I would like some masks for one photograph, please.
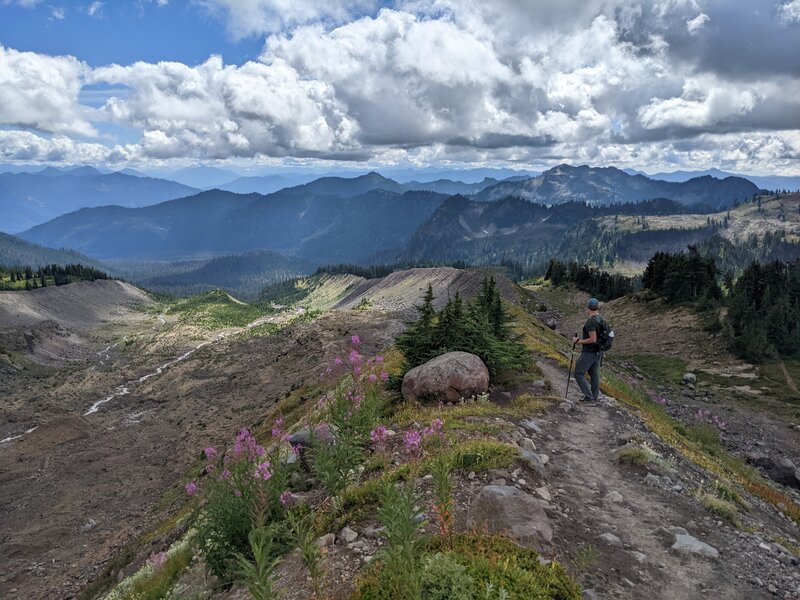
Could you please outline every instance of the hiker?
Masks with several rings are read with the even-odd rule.
[[[582,335],[580,339],[576,334],[573,338],[573,346],[577,345],[581,346],[581,353],[575,368],[575,379],[583,395],[583,402],[598,402],[600,398],[600,379],[601,349],[598,337],[600,333],[601,327],[604,322],[603,318],[599,313],[599,301],[595,298],[590,298],[587,304],[588,318],[582,329]],[[585,378],[588,371],[592,385]]]

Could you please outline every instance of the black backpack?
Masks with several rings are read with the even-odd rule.
[[[614,331],[605,319],[601,316],[597,319],[599,326],[597,332],[597,344],[600,352],[605,352],[611,350],[614,339]]]

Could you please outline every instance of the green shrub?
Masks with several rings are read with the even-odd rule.
[[[622,464],[645,466],[654,461],[655,457],[654,452],[643,446],[635,445],[620,449],[616,453],[616,458],[619,463]]]
[[[441,354],[451,351],[466,351],[477,355],[483,360],[492,376],[502,372],[527,368],[531,365],[528,352],[509,326],[510,320],[494,278],[485,278],[480,291],[473,300],[465,304],[457,293],[438,314],[433,307],[433,292],[430,284],[421,305],[417,307],[419,317],[396,339],[397,346],[405,356],[407,370],[424,363]]]
[[[582,596],[581,587],[569,577],[560,565],[554,562],[544,567],[539,561],[539,556],[536,552],[519,546],[511,540],[502,536],[490,536],[462,535],[455,538],[452,552],[467,569],[467,573],[477,581],[481,592],[485,592],[487,584],[491,584],[498,594],[503,590],[508,600],[580,600]]]
[[[321,549],[316,543],[316,538],[312,520],[310,515],[301,516],[298,510],[293,510],[288,513],[295,544],[299,550],[304,563],[308,569],[314,591],[315,599],[320,600],[324,597],[322,587],[325,570],[325,561]]]
[[[476,582],[468,573],[466,567],[450,554],[446,553],[437,553],[424,558],[422,565],[422,597],[426,600],[473,600],[476,596]]]
[[[700,499],[704,507],[711,512],[734,524],[737,523],[738,512],[735,504],[710,493],[702,492],[700,495]]]

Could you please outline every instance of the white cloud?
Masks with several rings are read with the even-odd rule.
[[[129,163],[137,160],[139,152],[137,146],[118,146],[110,147],[100,143],[80,142],[63,135],[58,135],[47,137],[27,131],[10,131],[0,130],[0,160],[5,161],[54,163],[81,164],[102,164]]]
[[[42,2],[42,0],[0,0],[0,4],[7,5],[15,4],[25,8],[31,8]]]
[[[700,13],[694,18],[686,22],[688,32],[693,35],[697,33],[704,28],[709,21],[710,20],[709,16],[704,13]]]
[[[276,32],[299,25],[325,21],[339,24],[346,21],[360,11],[370,10],[375,5],[375,0],[198,0],[210,13],[224,21],[230,34],[237,38]]]
[[[0,46],[0,124],[33,128],[48,132],[85,136],[95,136],[96,131],[87,118],[87,112],[78,100],[82,79],[88,71],[88,67],[73,57],[55,57],[29,52],[21,52]]]
[[[778,9],[778,16],[782,23],[787,24],[796,23],[800,23],[800,0],[792,0],[781,5]]]
[[[664,99],[654,97],[648,105],[641,107],[638,112],[639,120],[644,128],[649,129],[672,127],[697,128],[709,127],[729,119],[747,114],[755,108],[760,99],[755,91],[726,84],[713,77],[706,76],[687,79],[681,96]]]
[[[102,14],[103,2],[99,0],[96,0],[90,4],[87,8],[87,14],[91,17],[100,17]]]
[[[109,121],[129,124],[143,130],[142,147],[146,154],[160,158],[188,155],[204,157],[304,154],[325,154],[352,151],[351,139],[354,125],[337,105],[328,86],[322,82],[299,79],[295,71],[279,60],[269,65],[250,61],[239,67],[223,65],[221,58],[213,57],[193,68],[179,63],[137,64],[126,67],[116,65],[97,69],[91,74],[91,81],[130,86],[131,92],[124,98],[111,97],[101,111]]]
[[[64,8],[52,6],[50,13],[51,14],[50,19],[53,20],[64,20],[66,16],[66,12]]]
[[[140,132],[139,142],[113,154],[143,160],[217,159],[368,160],[373,163],[438,161],[547,163],[554,161],[608,163],[641,168],[672,161],[766,164],[768,154],[781,169],[800,168],[795,152],[800,118],[800,83],[794,54],[746,45],[720,46],[721,41],[742,38],[728,33],[733,23],[769,27],[788,49],[793,25],[775,19],[800,1],[772,3],[772,11],[762,19],[735,14],[727,5],[704,0],[539,0],[396,0],[392,8],[378,9],[374,0],[198,0],[205,10],[221,19],[233,36],[268,35],[260,58],[240,65],[226,65],[216,56],[197,66],[171,62],[107,66],[91,69],[71,57],[52,57],[0,49],[0,124],[44,133],[26,144],[43,156],[67,149],[63,136],[91,136],[120,127]],[[99,110],[79,105],[83,84],[95,85],[108,98]],[[747,67],[726,70],[731,55],[738,53]],[[95,145],[74,144],[75,152],[96,152]]]

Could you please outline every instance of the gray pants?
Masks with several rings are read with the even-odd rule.
[[[580,355],[576,364],[575,371],[575,379],[585,399],[590,399],[599,400],[600,388],[600,371],[601,353],[597,353],[584,351]],[[587,371],[591,380],[591,387],[586,378]]]

